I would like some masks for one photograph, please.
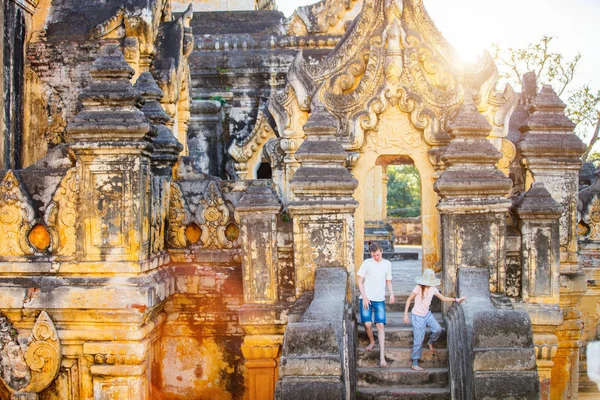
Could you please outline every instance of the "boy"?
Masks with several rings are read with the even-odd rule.
[[[390,293],[390,305],[395,302],[392,285],[391,262],[382,258],[382,249],[379,243],[374,242],[369,245],[369,250],[372,258],[364,260],[360,268],[357,273],[358,277],[357,283],[360,293],[361,322],[364,323],[365,329],[370,342],[366,349],[368,351],[372,350],[375,344],[372,326],[372,318],[374,312],[380,350],[380,367],[387,367],[387,363],[384,355],[384,348],[385,336],[384,327],[386,323],[385,298],[385,293],[386,285]]]

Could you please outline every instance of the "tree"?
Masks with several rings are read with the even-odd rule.
[[[394,217],[416,217],[420,215],[421,196],[420,179],[418,171],[414,166],[407,165],[397,166],[390,165],[387,169],[388,180],[387,191],[387,205],[388,215]]]
[[[539,84],[551,84],[561,98],[568,96],[566,101],[567,107],[566,113],[572,121],[577,124],[576,132],[587,145],[587,150],[582,159],[587,160],[592,148],[599,138],[600,122],[600,89],[596,93],[588,83],[576,89],[569,88],[576,75],[578,65],[581,58],[580,54],[575,55],[572,59],[567,59],[563,54],[551,51],[553,37],[545,36],[537,42],[520,49],[509,48],[505,51],[497,45],[493,45],[493,53],[499,67],[500,78],[505,80],[518,88],[521,86],[521,78],[525,72],[534,72]]]

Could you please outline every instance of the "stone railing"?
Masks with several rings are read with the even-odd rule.
[[[489,273],[488,269],[468,268],[459,268],[458,287],[459,296],[467,296],[467,301],[458,307],[452,307],[448,313],[448,343],[452,367],[450,371],[452,398],[460,400],[491,398],[504,398],[535,399],[539,398],[540,386],[536,369],[536,360],[530,319],[526,313],[513,310],[497,310],[491,302],[489,288]]]
[[[465,351],[471,349],[470,336],[467,328],[464,311],[461,305],[454,305],[449,310],[445,319],[447,330],[447,334],[449,354],[449,362],[452,367],[450,370],[451,380],[451,391],[453,399],[468,399],[468,394],[472,391],[473,383],[472,364],[470,355],[472,351]]]
[[[355,391],[355,382],[356,326],[351,306],[346,300],[347,271],[343,268],[317,268],[315,275],[315,292],[314,299],[298,322],[291,323],[286,327],[281,359],[280,377],[277,386],[275,398],[281,400],[298,398],[298,393],[303,393],[302,398],[329,399],[351,399]]]

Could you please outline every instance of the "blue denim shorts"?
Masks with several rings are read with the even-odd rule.
[[[381,323],[386,324],[386,318],[385,301],[371,301],[370,306],[367,310],[363,306],[363,301],[361,298],[359,304],[360,302],[361,323],[372,322],[373,314],[375,315],[375,323]]]

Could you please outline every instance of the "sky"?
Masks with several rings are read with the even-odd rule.
[[[579,52],[582,56],[573,88],[587,82],[596,90],[600,89],[600,0],[504,0],[500,1],[482,0],[424,0],[425,6],[437,27],[446,38],[466,61],[473,61],[495,42],[503,48],[520,48],[537,41],[544,35],[556,37],[553,41],[554,50],[571,58]],[[287,16],[291,15],[296,7],[315,3],[315,0],[278,0],[278,9]]]
[[[499,1],[483,0],[424,0],[424,5],[438,29],[446,39],[458,52],[466,62],[475,62],[480,54],[497,43],[502,49],[515,48],[525,48],[528,44],[537,42],[544,36],[552,36],[551,51],[561,53],[569,60],[580,52],[581,56],[575,78],[563,96],[565,102],[569,92],[587,83],[595,91],[600,90],[600,0],[503,0]],[[287,16],[291,15],[296,7],[315,3],[315,0],[278,0],[278,9]],[[584,131],[585,141],[592,135],[593,127],[586,127]],[[600,140],[594,147],[594,151],[600,151]]]

